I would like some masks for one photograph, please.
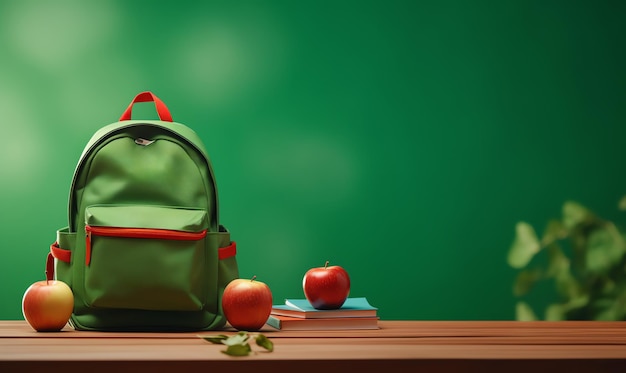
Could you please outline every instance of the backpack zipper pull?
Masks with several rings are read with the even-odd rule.
[[[150,145],[150,144],[154,143],[154,140],[149,140],[142,138],[138,138],[134,140],[137,145],[146,146]]]

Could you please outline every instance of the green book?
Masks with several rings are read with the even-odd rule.
[[[273,305],[271,314],[275,315],[312,319],[319,318],[342,318],[365,317],[377,317],[377,308],[370,305],[366,298],[362,297],[356,298],[347,298],[341,308],[330,310],[320,310],[316,309],[305,299],[286,299],[285,305]]]

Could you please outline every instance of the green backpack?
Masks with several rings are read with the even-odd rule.
[[[142,92],[135,97],[118,122],[105,126],[95,133],[80,156],[70,188],[68,226],[57,231],[57,240],[51,247],[47,265],[48,279],[56,278],[68,284],[74,293],[74,309],[69,323],[77,330],[157,331],[210,330],[222,327],[226,321],[220,304],[225,285],[238,276],[235,242],[230,241],[230,233],[219,223],[217,190],[211,163],[203,144],[195,132],[182,124],[174,122],[165,104],[151,92]],[[136,102],[154,102],[160,120],[131,120],[132,108]]]

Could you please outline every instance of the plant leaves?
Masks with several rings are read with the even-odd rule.
[[[612,222],[596,216],[593,212],[577,202],[567,201],[562,205],[562,221],[549,221],[539,243],[531,226],[524,222],[518,222],[515,228],[515,239],[509,250],[508,262],[512,267],[522,269],[515,279],[513,291],[516,296],[526,295],[536,286],[538,281],[549,279],[548,284],[554,284],[558,300],[552,302],[545,308],[543,317],[547,320],[626,320],[626,234]],[[516,320],[539,320],[529,304],[521,301],[515,305]],[[542,250],[547,251],[547,262],[542,262],[543,257],[534,257]],[[626,210],[626,195],[619,202],[619,210]]]
[[[561,321],[565,319],[566,310],[564,306],[560,304],[551,304],[546,308],[545,315],[545,320],[548,321]]]
[[[227,349],[222,351],[225,354],[231,356],[248,356],[252,351],[251,347],[250,347],[249,343],[244,343],[246,344],[233,344],[228,346]]]
[[[571,299],[575,298],[580,297],[582,293],[581,286],[571,273],[570,271],[559,273],[555,278],[555,283],[556,289],[559,294],[566,299]]]
[[[586,294],[577,294],[576,296],[571,298],[567,305],[567,309],[568,311],[574,309],[581,308],[585,306],[589,303],[589,296]]]
[[[585,207],[577,202],[571,201],[566,201],[562,207],[563,225],[567,230],[571,230],[572,228],[588,219],[591,215],[590,211]]]
[[[597,312],[595,318],[597,320],[609,321],[624,320],[624,316],[626,315],[626,297],[622,290],[621,292],[616,289],[616,293],[612,294],[609,296],[598,298],[593,300],[592,305],[593,309]]]
[[[541,269],[529,269],[521,271],[518,275],[514,283],[513,292],[515,296],[521,296],[527,294],[533,286],[543,275]]]
[[[563,252],[561,248],[558,244],[554,243],[547,247],[548,257],[548,268],[546,272],[547,277],[559,277],[565,273],[570,271],[570,261],[567,257]]]
[[[202,336],[204,335],[199,335],[199,337],[205,339],[205,340],[214,344],[223,344],[221,343],[229,337],[225,335],[210,335]]]
[[[586,258],[587,270],[592,273],[603,273],[607,272],[615,265],[619,264],[626,250],[626,243],[613,223],[607,223],[601,228],[597,229],[590,233],[587,244]]]
[[[508,255],[508,264],[514,268],[522,268],[528,264],[533,257],[540,249],[540,244],[534,229],[531,225],[525,222],[517,222],[515,229],[515,238]]]
[[[536,321],[537,317],[528,304],[522,301],[521,301],[516,304],[515,312],[516,310],[516,320],[521,321]]]
[[[262,334],[258,334],[256,338],[256,344],[270,352],[272,352],[274,348],[273,343],[269,338]]]
[[[543,247],[547,247],[556,241],[563,239],[567,237],[567,230],[561,221],[553,219],[549,221],[545,229],[544,233],[542,237],[541,244]]]

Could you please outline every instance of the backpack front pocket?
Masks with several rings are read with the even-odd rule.
[[[206,272],[207,268],[206,247],[208,220],[206,210],[153,206],[99,206],[87,207],[85,215],[85,299],[89,307],[104,308],[189,311],[202,309],[206,300]]]

